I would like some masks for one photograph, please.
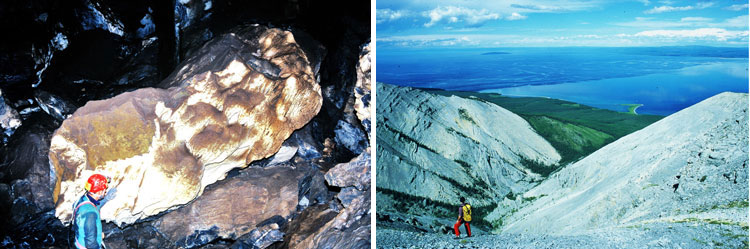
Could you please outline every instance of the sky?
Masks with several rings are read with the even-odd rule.
[[[685,0],[474,0],[376,0],[377,48],[418,48],[441,47],[452,48],[475,47],[544,47],[567,46],[613,46],[620,47],[643,46],[669,46],[692,45],[732,47],[748,47],[748,0],[703,1]]]

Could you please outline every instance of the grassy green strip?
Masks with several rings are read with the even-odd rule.
[[[463,119],[468,121],[475,125],[477,124],[469,114],[467,110],[462,108],[459,108],[458,113],[459,111],[459,116]]]
[[[533,172],[542,175],[543,177],[547,177],[548,176],[557,169],[558,169],[558,167],[552,166],[548,166],[533,160],[531,160],[521,157],[521,162],[525,167],[529,169]]]

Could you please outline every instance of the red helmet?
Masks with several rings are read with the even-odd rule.
[[[90,192],[94,193],[98,192],[107,188],[108,179],[104,176],[100,174],[95,174],[91,176],[90,176],[85,185],[85,189]]]

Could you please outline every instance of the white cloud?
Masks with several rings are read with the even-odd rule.
[[[725,26],[730,27],[748,27],[748,15],[742,15],[744,16],[740,16],[732,18],[726,19],[726,21],[724,23]]]
[[[653,29],[678,28],[690,28],[688,27],[697,28],[740,28],[748,26],[748,15],[744,15],[726,19],[722,21],[715,20],[711,18],[701,17],[686,17],[682,18],[678,21],[659,20],[649,17],[636,17],[634,21],[627,22],[613,23],[615,25],[620,26]]]
[[[502,1],[454,0],[376,0],[376,9],[389,8],[394,10],[401,9],[409,9],[416,12],[427,11],[431,10],[439,6],[461,6],[466,8],[479,9],[486,9],[493,13],[497,13],[504,16],[509,15],[513,12],[524,13],[572,11],[584,10],[601,7],[608,4],[610,0],[524,0]]]
[[[376,12],[376,16],[377,20],[376,23],[379,23],[393,21],[401,18],[407,16],[407,11],[403,10],[396,10],[396,11],[389,9],[377,9]]]
[[[650,17],[636,17],[634,21],[626,22],[614,23],[614,25],[627,27],[648,28],[654,29],[665,28],[686,27],[695,25],[695,22],[690,22],[668,21],[660,21]]]
[[[424,24],[425,27],[430,27],[436,24],[447,21],[449,23],[456,23],[463,22],[467,26],[480,26],[491,20],[496,20],[500,18],[499,14],[490,12],[486,9],[474,9],[452,6],[445,7],[439,7],[423,13],[424,16],[429,17],[430,21]]]
[[[658,46],[689,45],[693,44],[702,45],[708,44],[713,45],[729,45],[736,46],[748,43],[748,31],[744,30],[735,31],[731,30],[705,28],[707,29],[683,30],[650,30],[634,34],[623,33],[607,35],[603,34],[588,34],[564,36],[545,35],[541,33],[536,35],[484,34],[450,34],[414,35],[383,37],[379,37],[377,41],[379,46],[390,47],[495,47],[501,46],[514,47],[543,46],[553,47],[568,46]]]
[[[476,46],[480,44],[480,41],[473,39],[468,36],[442,35],[410,35],[408,36],[397,36],[378,38],[377,39],[378,44],[385,46],[410,47],[449,47],[472,46]]]
[[[712,18],[700,17],[685,17],[680,19],[681,22],[709,22],[713,20]]]
[[[712,6],[715,4],[712,2],[702,2],[700,3],[699,3],[694,6],[682,6],[680,7],[666,6],[653,7],[655,8],[645,11],[644,12],[644,13],[649,14],[654,14],[668,12],[680,11],[684,11],[696,9],[704,9]]]
[[[750,4],[734,4],[736,5],[732,5],[725,8],[724,9],[735,11],[740,11],[746,9],[748,9],[749,5]]]
[[[516,12],[514,12],[509,16],[505,17],[505,19],[510,20],[520,20],[525,19],[528,17],[523,15],[522,15]]]
[[[646,37],[679,38],[693,38],[714,39],[718,41],[726,41],[729,39],[740,39],[748,37],[748,31],[729,31],[724,29],[716,28],[699,28],[701,29],[685,30],[653,30],[640,32],[633,35],[636,37]]]
[[[565,11],[569,10],[565,8],[560,6],[541,5],[535,4],[512,4],[509,6],[518,9],[528,10],[542,12],[559,12]]]
[[[574,37],[579,38],[596,39],[600,39],[605,38],[604,36],[592,34],[588,34],[590,35],[578,35]]]
[[[666,6],[658,6],[660,7],[655,7],[652,9],[646,11],[643,13],[650,14],[666,12],[679,11],[690,10],[694,8],[691,6],[678,7]]]

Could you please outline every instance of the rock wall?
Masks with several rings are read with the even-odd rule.
[[[371,46],[369,42],[363,49],[360,55],[357,70],[357,80],[354,91],[355,101],[355,106],[356,114],[362,125],[366,130],[369,135],[371,128],[371,110],[370,106],[371,98]]]
[[[327,206],[324,202],[316,201],[319,205],[310,206],[299,213],[298,217],[289,224],[282,248],[370,248],[371,216],[371,147],[362,148],[362,153],[347,162],[338,164],[326,172],[324,178],[329,189],[335,189],[330,193],[335,194],[334,199],[329,201]],[[366,131],[357,130],[361,135],[349,134],[359,138],[354,140],[366,140],[372,136],[369,126],[369,114],[372,110],[370,96],[371,88],[369,75],[370,59],[369,43],[360,53],[360,59],[356,69],[358,76],[353,92],[357,101],[348,101],[346,109],[355,109],[360,123]],[[336,138],[341,134],[337,129]]]
[[[8,139],[14,132],[22,123],[20,119],[17,111],[9,106],[6,102],[7,102],[3,96],[2,90],[0,90],[0,131],[2,132],[0,135],[0,141],[4,146],[8,141]]]
[[[285,221],[297,209],[300,180],[313,168],[305,167],[292,168],[287,165],[277,167],[248,169],[226,181],[207,187],[205,193],[192,202],[163,216],[155,224],[155,228],[163,234],[178,247],[188,248],[202,245],[218,238],[236,240],[242,235],[251,232],[259,223],[279,215]]]
[[[483,211],[488,212],[509,193],[524,192],[543,178],[530,170],[530,161],[543,167],[554,165],[560,160],[560,156],[548,142],[534,132],[530,125],[520,117],[498,106],[478,100],[434,95],[415,89],[377,83],[377,123],[377,163],[378,210],[398,210],[397,206],[406,199],[399,197],[379,195],[389,191],[404,194],[418,198],[450,204],[458,204],[458,196],[464,196],[475,206],[489,207]]]
[[[722,93],[667,117],[641,130],[626,136],[606,146],[574,164],[568,166],[525,194],[525,197],[539,197],[534,203],[520,210],[505,221],[502,232],[527,233],[570,234],[608,227],[630,227],[651,224],[705,221],[746,232],[748,222],[748,93]]]
[[[8,143],[7,147],[0,147],[0,153],[7,156],[0,158],[0,164],[4,169],[0,174],[0,179],[9,183],[0,183],[0,212],[6,215],[0,216],[0,224],[7,219],[8,226],[1,228],[9,228],[26,222],[40,212],[46,212],[54,207],[51,185],[50,166],[48,158],[48,151],[54,125],[53,119],[41,113],[36,113],[25,120],[29,122],[15,131],[16,135]]]
[[[370,210],[371,203],[370,180],[371,158],[369,152],[365,152],[350,162],[339,164],[326,173],[325,178],[328,185],[342,188],[342,190],[335,196],[342,207],[336,214],[337,210],[325,209],[321,210],[312,208],[313,214],[303,213],[309,219],[298,221],[301,233],[290,236],[287,246],[291,248],[369,248],[371,231],[370,220],[371,215]],[[311,224],[319,225],[321,227],[315,227]]]
[[[89,102],[64,121],[52,138],[49,156],[56,176],[55,192],[56,216],[66,222],[70,220],[72,203],[83,193],[83,184],[92,173],[102,173],[113,177],[109,199],[102,209],[102,219],[120,224],[130,223],[189,202],[199,196],[207,185],[224,178],[227,171],[239,167],[244,167],[253,161],[271,156],[278,151],[282,143],[294,130],[302,127],[319,111],[322,101],[321,92],[305,54],[296,43],[291,32],[254,25],[240,28],[213,40],[180,65],[176,71],[160,84],[166,89],[148,88],[122,94],[111,99]]]

